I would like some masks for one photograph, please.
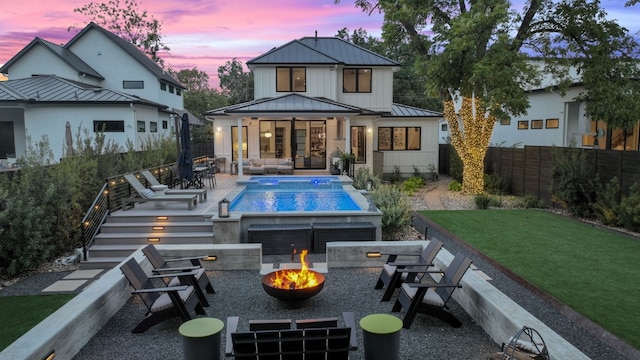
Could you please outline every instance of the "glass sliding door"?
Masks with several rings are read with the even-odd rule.
[[[295,152],[295,169],[326,169],[326,121],[307,121],[295,120],[295,136],[294,140]]]

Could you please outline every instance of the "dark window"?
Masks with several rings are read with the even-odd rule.
[[[355,155],[356,159],[355,163],[366,163],[366,126],[351,126],[351,154]]]
[[[385,150],[421,150],[421,127],[382,127],[378,129],[378,150],[382,151]]]
[[[0,158],[4,158],[8,157],[7,154],[16,154],[15,148],[14,131],[14,123],[10,121],[0,121]]]
[[[142,81],[123,81],[123,89],[144,89],[144,82]]]
[[[174,93],[174,87],[173,85],[169,85],[169,91],[170,93]]]
[[[279,92],[306,92],[306,68],[302,67],[276,67],[276,90]]]
[[[166,91],[167,89],[167,84],[163,82],[161,82],[160,85],[160,87],[162,91]]]
[[[120,120],[94,120],[93,123],[94,132],[98,133],[99,132],[124,132],[124,121]]]
[[[168,122],[167,120],[163,120],[162,123],[162,129],[168,129]]]
[[[529,124],[528,120],[522,120],[518,121],[518,128],[519,130],[528,129],[529,125]]]
[[[158,131],[157,126],[157,122],[150,122],[150,132],[155,133]]]
[[[448,131],[448,123],[442,123],[441,126],[441,131]]]
[[[137,131],[140,132],[146,132],[145,126],[145,122],[143,121],[137,121]]]
[[[181,94],[181,90],[177,88],[176,89],[176,95],[180,96]]]
[[[350,69],[343,69],[343,92],[348,93],[370,93],[372,88],[372,68],[352,68]]]

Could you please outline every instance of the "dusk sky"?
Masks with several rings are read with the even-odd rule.
[[[217,86],[217,68],[234,58],[244,62],[275,47],[305,36],[314,36],[316,29],[319,36],[334,36],[340,28],[347,27],[350,31],[362,27],[372,36],[380,36],[383,16],[376,12],[370,16],[355,8],[353,0],[343,0],[336,6],[333,0],[257,0],[181,0],[138,0],[139,9],[144,10],[162,22],[162,32],[165,44],[171,48],[170,52],[161,55],[167,65],[178,70],[195,67],[210,74],[212,86]],[[78,31],[84,27],[88,19],[81,15],[73,12],[73,9],[88,4],[91,0],[21,0],[12,2],[10,6],[4,6],[0,16],[0,65],[7,61],[37,36],[57,44],[64,44]],[[601,0],[610,16],[635,34],[640,29],[640,5],[630,8],[623,8],[624,0]],[[71,31],[67,31],[68,26],[76,26]]]

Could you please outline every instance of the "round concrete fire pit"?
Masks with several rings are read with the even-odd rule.
[[[317,284],[312,286],[297,288],[292,284],[287,288],[274,287],[274,283],[280,274],[281,276],[283,272],[299,272],[302,270],[278,270],[265,275],[262,278],[262,284],[265,291],[268,294],[279,300],[287,302],[298,302],[306,300],[318,294],[323,289],[325,278],[322,274],[312,270],[305,270],[311,275],[315,277]]]

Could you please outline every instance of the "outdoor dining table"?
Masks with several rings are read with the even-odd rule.
[[[205,175],[206,175],[208,171],[208,167],[206,166],[197,166],[193,168],[193,178],[189,183],[187,187],[190,188],[204,188],[204,183],[203,179]]]

